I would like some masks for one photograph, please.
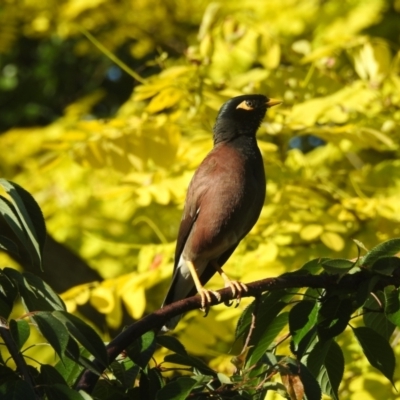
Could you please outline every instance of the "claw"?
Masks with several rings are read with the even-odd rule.
[[[247,292],[248,291],[248,287],[243,283],[238,281],[232,280],[225,280],[225,287],[230,287],[233,295],[234,296],[236,297],[236,302],[235,309],[240,304],[241,296],[243,292]],[[227,301],[226,300],[225,305],[229,306],[233,305],[231,301]]]
[[[211,295],[212,293],[219,302],[221,300],[221,296],[218,292],[205,289],[206,288],[201,288],[198,292],[201,298],[201,310],[205,313],[204,317],[206,317],[208,314],[210,307],[209,308],[209,303],[211,303],[212,299],[211,300]]]

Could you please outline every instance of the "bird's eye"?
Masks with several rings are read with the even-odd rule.
[[[237,109],[252,110],[254,109],[254,105],[253,101],[249,100],[244,100],[235,108]]]

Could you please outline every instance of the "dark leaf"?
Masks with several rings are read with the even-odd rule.
[[[300,367],[300,378],[302,383],[303,383],[305,395],[307,400],[317,400],[321,399],[322,395],[321,389],[317,381],[305,365],[301,363],[299,363]]]
[[[345,361],[342,351],[340,347],[336,342],[332,340],[328,345],[328,350],[325,357],[323,365],[317,378],[321,386],[323,392],[335,400],[339,400],[338,393],[338,389],[343,377]]]
[[[25,381],[20,379],[21,380],[14,380],[3,383],[0,387],[0,396],[1,400],[37,400],[36,395],[31,386]]]
[[[6,268],[3,271],[8,278],[15,283],[18,288],[25,308],[28,312],[42,311],[65,310],[65,305],[58,295],[51,289],[51,287],[38,277],[28,272],[22,274],[14,269]]]
[[[398,257],[381,257],[383,258],[378,259],[372,266],[371,270],[381,275],[388,276],[392,276],[395,270],[400,268],[400,258]]]
[[[105,346],[102,340],[94,330],[94,329],[77,317],[73,315],[66,312],[60,311],[56,311],[52,313],[65,327],[70,334],[86,349],[98,360],[103,363],[104,368],[108,365],[108,357]]]
[[[269,347],[277,336],[286,325],[288,320],[289,313],[285,312],[273,318],[269,323],[266,321],[266,325],[267,326],[263,326],[264,330],[263,335],[257,339],[257,341],[250,340],[251,343],[254,343],[250,349],[247,355],[246,360],[246,367],[249,367],[257,363],[267,351]],[[260,325],[264,325],[264,322],[260,320],[259,323]]]
[[[61,384],[53,384],[55,385],[44,386],[44,389],[48,400],[85,400],[85,398],[78,392],[72,389],[65,385]]]
[[[384,293],[380,292],[375,294],[380,299],[380,304],[378,304],[376,297],[370,295],[365,303],[364,308],[363,320],[365,325],[366,326],[372,329],[381,335],[387,340],[389,340],[395,328],[395,326],[387,317],[384,312],[384,307],[385,299],[383,294]]]
[[[12,280],[11,280],[0,270],[0,315],[4,318],[8,318],[11,312],[14,305],[14,302],[17,297],[18,293],[17,285],[13,284]]]
[[[73,360],[79,359],[79,349],[75,341],[76,349],[78,353],[78,356],[74,357],[69,356],[73,354],[73,349],[72,351],[68,350],[71,346],[67,346],[68,357],[65,357],[56,364],[55,368],[60,374],[70,387],[72,386],[80,375],[83,369],[83,367],[78,363]],[[70,340],[73,342],[73,339]]]
[[[19,250],[17,244],[13,241],[7,237],[0,235],[0,248],[9,253],[11,253],[17,256],[19,256]]]
[[[0,178],[0,185],[3,186],[13,200],[20,220],[28,237],[36,252],[40,262],[40,267],[46,235],[46,230],[44,218],[40,208],[30,193],[17,184]]]
[[[289,328],[294,344],[297,346],[303,338],[310,330],[316,322],[318,311],[318,306],[317,302],[305,300],[298,303],[294,305],[289,314]]]
[[[400,290],[392,287],[386,287],[385,290],[385,313],[389,321],[398,327],[400,327]]]
[[[63,376],[61,375],[57,369],[50,365],[41,365],[40,383],[43,385],[51,385],[58,384],[67,385],[67,383]]]
[[[320,309],[318,319],[318,335],[321,341],[323,342],[340,334],[346,327],[353,311],[351,299],[347,298],[340,300],[337,296],[333,296],[325,300]]]
[[[0,195],[0,213],[6,223],[10,228],[23,247],[26,249],[30,256],[32,264],[38,267],[40,267],[41,262],[38,254],[34,248],[33,244],[29,239],[23,225],[23,223],[20,219],[17,211],[13,203],[4,197]]]
[[[343,274],[350,270],[354,265],[354,262],[346,259],[329,259],[322,262],[321,265],[326,272],[333,274]]]
[[[202,361],[189,355],[171,354],[167,355],[164,359],[165,362],[169,362],[177,364],[184,365],[192,367],[196,369],[201,373],[205,375],[209,375],[216,376],[216,373]]]
[[[375,262],[381,258],[392,256],[400,252],[400,238],[394,238],[380,244],[375,247],[368,252],[362,259],[362,265],[367,267],[371,267]]]
[[[141,367],[145,368],[153,355],[156,347],[156,342],[155,333],[152,331],[147,332],[139,338],[131,345],[126,349],[127,353],[131,360]]]
[[[186,400],[189,395],[193,389],[198,383],[196,380],[188,377],[181,377],[176,380],[169,383],[162,388],[157,394],[156,400]]]
[[[364,353],[371,365],[381,371],[386,378],[393,384],[393,376],[395,365],[395,356],[393,350],[385,339],[371,328],[365,327],[359,327],[353,329],[356,337],[362,348]]]
[[[30,333],[30,328],[28,322],[24,320],[19,320],[17,321],[12,319],[9,324],[10,331],[14,341],[19,351],[20,351],[22,347],[25,343],[29,337]]]
[[[31,317],[36,324],[41,333],[46,339],[49,343],[54,349],[60,358],[60,359],[64,359],[64,353],[67,347],[69,339],[69,334],[67,330],[63,324],[56,318],[55,318],[51,312],[38,312]]]
[[[243,336],[247,336],[247,334],[251,325],[256,302],[258,302],[258,307],[257,319],[266,323],[268,318],[271,313],[269,310],[272,307],[282,307],[281,309],[286,305],[286,301],[290,301],[293,295],[285,290],[278,290],[280,291],[271,292],[264,294],[258,299],[257,299],[248,307],[244,311],[241,315],[238,322],[235,333],[235,340]],[[277,302],[280,305],[276,306]]]
[[[319,273],[322,269],[321,263],[325,262],[326,260],[330,260],[327,258],[316,258],[318,259],[314,259],[307,262],[301,267],[301,270],[304,270],[310,272],[311,274],[315,274]]]
[[[157,343],[162,346],[178,354],[184,355],[188,354],[187,353],[184,347],[179,340],[172,336],[164,335],[158,335],[156,338]]]

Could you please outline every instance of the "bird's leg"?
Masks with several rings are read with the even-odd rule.
[[[205,315],[206,317],[209,311],[209,302],[210,304],[212,300],[211,297],[211,293],[216,297],[219,302],[221,298],[221,297],[219,293],[214,291],[212,291],[205,289],[201,283],[194,265],[192,261],[190,261],[186,260],[186,264],[190,272],[195,285],[197,291],[201,298],[201,309],[205,311]]]
[[[240,303],[241,296],[243,291],[246,292],[248,291],[248,287],[243,283],[235,280],[230,280],[229,278],[222,269],[216,261],[212,261],[212,265],[221,276],[224,281],[225,285],[224,284],[225,288],[230,287],[233,295],[234,296],[236,296],[236,303],[235,307],[237,307]],[[224,303],[228,306],[232,305],[230,304],[232,303],[228,301]]]

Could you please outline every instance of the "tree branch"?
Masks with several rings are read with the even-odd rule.
[[[357,291],[361,283],[371,278],[371,273],[365,269],[355,274],[342,276],[340,280],[338,275],[334,275],[322,274],[317,276],[304,273],[288,273],[276,278],[269,278],[247,284],[248,292],[244,293],[242,297],[256,297],[266,291],[275,291],[284,289],[301,288],[305,287],[317,289],[329,289],[334,288],[351,293]],[[175,302],[146,316],[140,320],[132,324],[111,341],[107,346],[107,350],[110,364],[124,350],[137,339],[152,329],[158,331],[169,319],[195,309],[201,308],[201,297],[196,295],[189,298]],[[99,377],[88,369],[81,376],[76,385],[76,389],[85,391],[91,393]],[[230,288],[226,288],[218,291],[221,296],[219,302],[213,295],[210,305],[214,305],[235,299]],[[391,285],[400,286],[400,274],[393,276],[383,276],[377,285],[379,288]],[[104,367],[96,359],[94,362],[99,371]]]

